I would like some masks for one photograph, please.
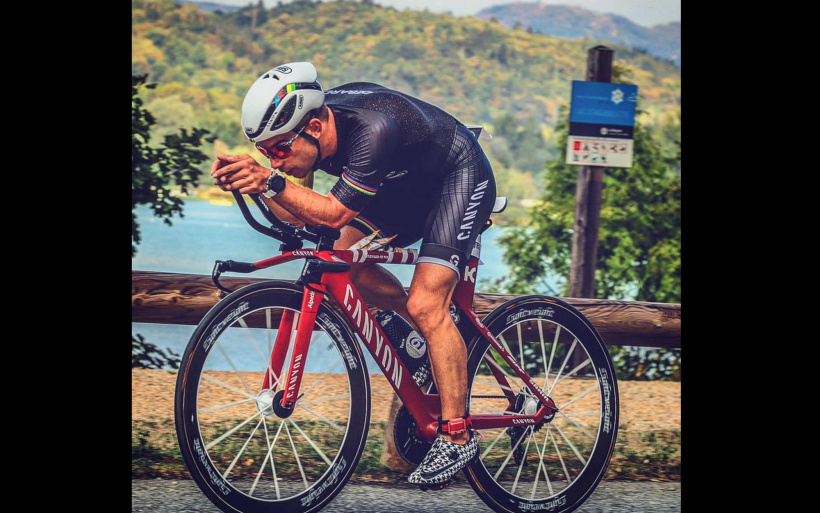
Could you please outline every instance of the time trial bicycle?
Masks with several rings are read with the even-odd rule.
[[[402,403],[393,421],[395,447],[406,462],[418,466],[435,438],[440,405],[434,382],[418,385],[397,352],[398,342],[389,338],[351,281],[348,273],[352,263],[415,264],[417,250],[398,248],[333,250],[339,231],[325,226],[299,228],[277,219],[258,195],[249,195],[270,224],[259,223],[241,194],[233,193],[247,223],[259,232],[280,241],[280,255],[255,262],[216,261],[211,278],[226,295],[210,309],[194,331],[183,354],[175,388],[175,424],[181,456],[199,488],[221,511],[249,513],[311,513],[325,508],[350,480],[364,449],[370,425],[371,385],[364,351],[368,352]],[[480,319],[472,309],[482,241],[479,236],[451,302],[451,315],[467,345],[469,404],[473,427],[481,433],[479,457],[463,470],[466,479],[483,502],[497,512],[572,512],[588,499],[605,474],[616,442],[619,416],[619,394],[612,361],[600,333],[578,310],[563,300],[543,295],[520,296],[505,302]],[[299,259],[306,261],[296,281],[267,279],[230,291],[218,281],[223,272],[249,273]],[[506,198],[498,198],[494,214],[504,210]],[[303,250],[303,241],[316,245]]]

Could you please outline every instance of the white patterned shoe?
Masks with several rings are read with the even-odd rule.
[[[428,488],[436,489],[448,486],[453,476],[460,471],[478,456],[479,447],[475,432],[471,430],[469,442],[462,445],[452,442],[440,436],[436,438],[424,459],[408,478],[408,482],[420,485],[423,490]]]

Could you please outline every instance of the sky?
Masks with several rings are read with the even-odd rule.
[[[637,24],[647,27],[681,20],[681,0],[540,0],[541,4],[560,4],[580,7],[595,12],[604,14],[608,13],[622,16]],[[400,10],[407,9],[420,10],[427,9],[431,12],[443,13],[448,12],[457,16],[473,15],[484,8],[509,3],[533,3],[539,0],[461,0],[448,2],[440,0],[374,0],[375,4]],[[257,2],[254,0],[210,0],[221,4],[243,6]],[[262,0],[266,7],[270,8],[275,6],[279,0]],[[292,0],[280,0],[286,3]]]

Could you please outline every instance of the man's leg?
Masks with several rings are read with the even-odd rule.
[[[428,343],[428,350],[433,378],[440,396],[443,421],[466,416],[467,386],[467,353],[465,344],[449,313],[450,301],[459,276],[451,269],[441,265],[430,263],[418,263],[411,283],[407,307],[408,311]],[[466,443],[470,435],[466,432],[455,435],[441,432],[441,436],[460,444]]]
[[[449,421],[466,415],[467,387],[467,354],[465,345],[449,313],[450,300],[459,276],[450,268],[435,263],[418,263],[411,283],[408,302],[408,309],[426,339],[433,377],[440,397],[442,420]],[[408,478],[409,482],[417,484],[423,489],[440,489],[449,485],[451,478],[479,455],[478,442],[469,427],[465,432],[454,434],[440,432],[424,459]]]

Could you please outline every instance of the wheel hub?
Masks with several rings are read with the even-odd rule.
[[[271,389],[264,389],[259,392],[255,400],[257,411],[267,418],[274,413],[273,405],[275,394]]]
[[[281,406],[281,402],[284,395],[284,389],[277,392],[270,389],[264,389],[258,393],[255,401],[258,412],[267,417],[274,415],[278,416],[280,418],[287,418],[293,413],[294,409],[292,408],[285,408]]]

